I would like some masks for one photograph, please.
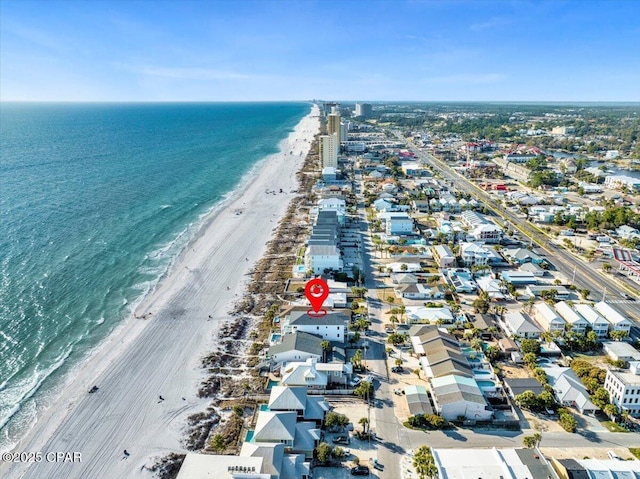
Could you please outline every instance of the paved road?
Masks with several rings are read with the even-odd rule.
[[[359,194],[358,209],[361,227],[363,252],[362,264],[368,290],[366,297],[370,314],[373,318],[371,331],[368,337],[367,366],[376,378],[375,382],[377,405],[366,411],[375,418],[375,431],[378,439],[373,446],[378,460],[384,467],[384,471],[372,471],[377,478],[401,478],[400,462],[402,455],[425,444],[435,447],[453,448],[460,447],[518,447],[522,445],[522,438],[534,431],[513,431],[482,429],[483,428],[424,432],[407,429],[397,419],[393,405],[392,392],[385,356],[386,336],[383,332],[383,310],[388,307],[378,299],[376,288],[384,286],[375,273],[371,263],[373,248],[370,238],[362,198]],[[564,432],[544,433],[542,443],[543,447],[605,447],[609,448],[637,446],[638,438],[637,434],[584,431],[584,433],[570,434]],[[361,188],[357,187],[355,192],[360,193]],[[476,191],[468,191],[474,195]]]
[[[563,274],[568,278],[575,278],[574,283],[579,289],[588,289],[591,293],[591,298],[598,301],[602,298],[601,294],[606,291],[611,295],[619,296],[618,294],[622,289],[620,284],[613,281],[598,270],[594,270],[590,265],[563,248],[550,242],[548,237],[536,229],[531,224],[510,211],[497,204],[493,197],[443,162],[432,155],[421,151],[411,143],[412,149],[419,159],[428,164],[442,175],[444,179],[451,182],[461,191],[476,197],[502,221],[513,225],[535,242],[540,249],[544,250],[546,257]],[[635,313],[630,316],[640,322],[640,305],[628,307]],[[637,290],[630,292],[637,294]],[[640,329],[633,331],[640,333]],[[637,323],[636,328],[640,327]]]

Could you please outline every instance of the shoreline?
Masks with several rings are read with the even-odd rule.
[[[204,375],[200,363],[205,354],[216,351],[215,334],[231,317],[227,312],[242,295],[248,280],[246,273],[261,257],[278,223],[298,187],[296,173],[300,170],[319,127],[318,108],[314,105],[279,145],[279,150],[256,163],[231,193],[203,217],[197,231],[158,282],[132,309],[129,317],[113,330],[95,350],[78,365],[79,371],[70,378],[61,395],[38,417],[37,421],[12,449],[16,452],[63,450],[83,453],[82,465],[1,464],[0,471],[10,477],[111,477],[117,471],[118,477],[132,477],[151,464],[153,457],[163,453],[184,451],[182,432],[187,429],[186,416],[203,410],[210,399],[197,397],[198,386]],[[125,462],[120,459],[124,448],[135,451]],[[101,389],[90,396],[86,392],[94,383]]]

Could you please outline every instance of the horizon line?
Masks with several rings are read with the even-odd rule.
[[[433,103],[437,104],[448,103],[468,104],[473,103],[498,104],[538,104],[543,105],[547,104],[576,105],[581,104],[604,105],[640,105],[640,100],[425,100],[333,100],[310,99],[300,100],[181,100],[176,100],[0,100],[0,104],[13,103],[82,104],[122,104],[126,103],[151,104],[162,103],[166,104],[187,103],[268,103],[309,103],[313,104],[326,102],[345,103],[369,103],[378,104],[401,103],[409,104],[414,103]]]

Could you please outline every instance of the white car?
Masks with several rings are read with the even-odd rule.
[[[372,375],[368,375],[364,378],[364,382],[365,381],[369,383],[373,383],[374,381],[374,377]]]
[[[361,378],[357,376],[353,378],[349,383],[350,386],[353,387],[357,386],[361,381]]]

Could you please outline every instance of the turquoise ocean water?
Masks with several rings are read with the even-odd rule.
[[[196,232],[203,217],[250,175],[252,167],[268,155],[277,152],[277,146],[309,110],[309,104],[1,104],[0,109],[0,450],[14,441],[33,420],[39,409],[44,408],[64,377],[101,341],[155,285]]]

